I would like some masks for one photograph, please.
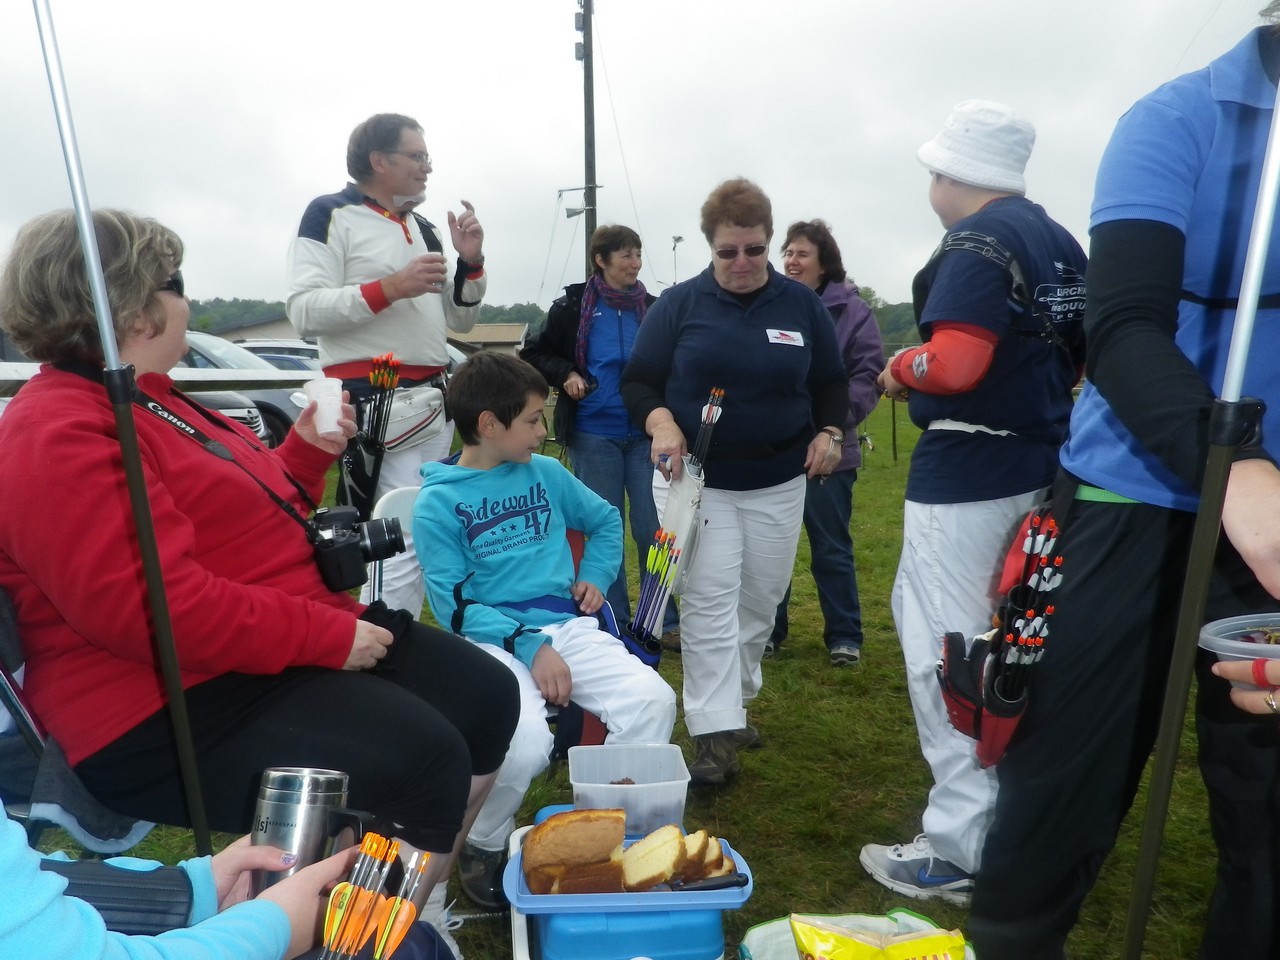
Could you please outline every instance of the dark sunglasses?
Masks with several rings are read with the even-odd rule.
[[[185,298],[185,288],[184,281],[181,270],[177,270],[160,285],[159,290],[174,292],[179,296]]]
[[[764,255],[767,251],[767,245],[763,244],[757,244],[739,248],[718,248],[713,251],[715,256],[719,259],[729,261],[736,259],[740,253],[745,255],[750,258],[755,258]]]

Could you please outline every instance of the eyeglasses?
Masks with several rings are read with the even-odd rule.
[[[175,293],[179,296],[185,298],[185,288],[184,281],[181,270],[176,270],[159,286],[158,291],[169,291]]]
[[[432,158],[428,153],[422,152],[387,151],[389,155],[396,155],[403,156],[419,166],[432,166]]]
[[[719,259],[729,261],[736,259],[740,255],[744,255],[749,258],[755,258],[764,255],[768,249],[766,244],[755,244],[744,247],[718,248],[713,251],[715,256]]]

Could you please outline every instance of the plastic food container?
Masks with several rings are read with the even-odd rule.
[[[1280,634],[1280,613],[1258,613],[1222,619],[1206,624],[1199,634],[1199,646],[1215,654],[1222,660],[1254,660],[1259,658],[1280,659],[1280,643],[1255,642],[1240,640],[1241,636],[1260,630],[1273,630]],[[1246,682],[1231,681],[1233,686],[1248,689],[1257,689],[1256,685]]]
[[[512,940],[514,960],[630,960],[639,956],[660,960],[719,960],[723,957],[724,941],[722,910],[742,907],[753,891],[755,881],[743,857],[720,840],[749,881],[745,887],[720,890],[564,895],[537,895],[530,893],[524,880],[520,849],[529,826],[514,831],[509,846],[510,859],[504,872],[504,889],[511,903]]]
[[[679,746],[672,744],[605,744],[596,746],[575,746],[568,750],[569,775],[576,809],[623,808],[626,812],[625,834],[629,837],[643,836],[666,824],[682,825],[690,775]],[[615,783],[625,779],[633,783]]]

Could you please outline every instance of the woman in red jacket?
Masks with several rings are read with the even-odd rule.
[[[407,844],[436,853],[428,879],[444,878],[458,837],[480,804],[504,756],[517,714],[515,684],[508,670],[457,637],[420,625],[409,612],[362,604],[324,585],[303,520],[323,493],[324,476],[346,444],[318,435],[311,405],[280,449],[266,450],[247,429],[195,404],[176,390],[167,372],[183,356],[189,310],[180,270],[184,246],[175,234],[155,221],[104,209],[93,217],[121,358],[136,367],[138,440],[210,824],[217,830],[246,831],[258,778],[267,766],[302,765],[345,770],[350,776],[350,804],[396,821]],[[40,717],[90,791],[109,807],[138,818],[180,824],[186,817],[166,703],[152,646],[152,624],[112,410],[102,383],[104,361],[74,215],[65,211],[39,217],[21,229],[0,280],[0,323],[19,349],[44,364],[0,418],[0,585],[14,600],[27,659],[26,689]],[[349,405],[342,427],[354,433]]]

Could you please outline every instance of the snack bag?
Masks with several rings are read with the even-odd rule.
[[[789,918],[799,960],[965,960],[966,946],[963,935],[958,930],[944,931],[925,918],[899,909],[884,917],[856,915],[825,917],[794,914]]]

